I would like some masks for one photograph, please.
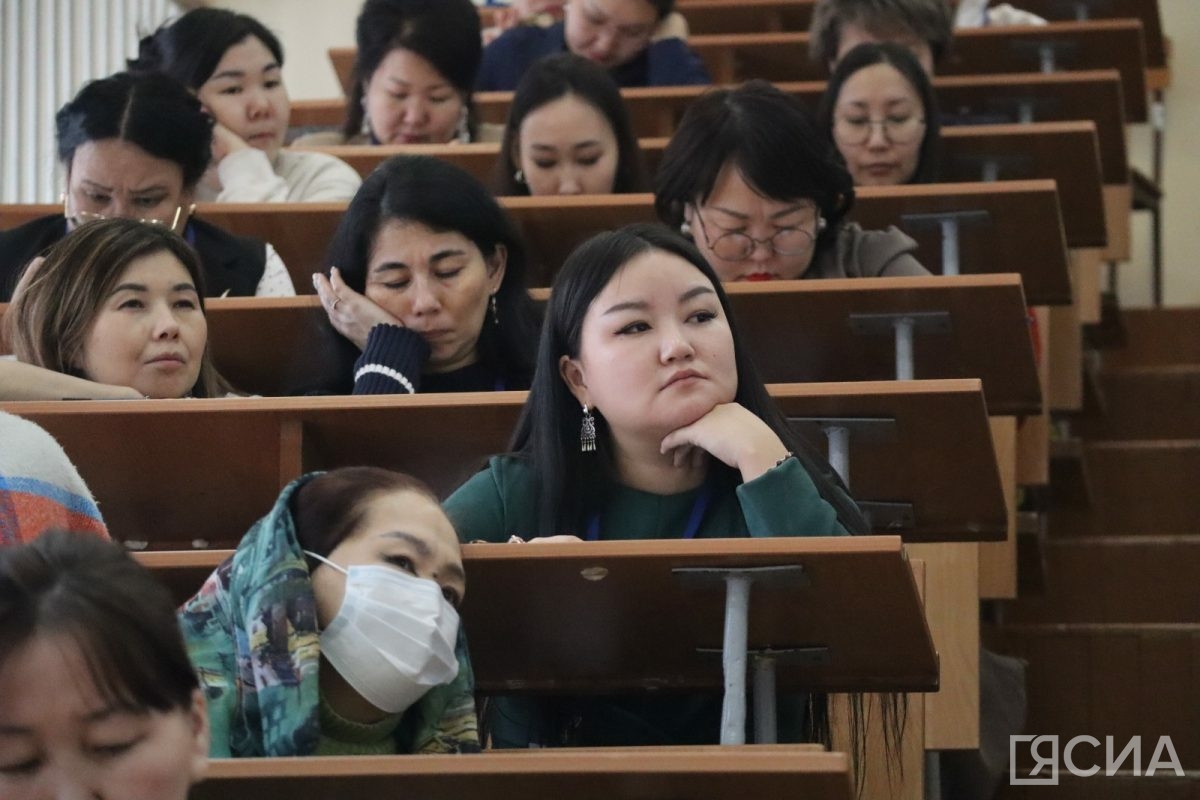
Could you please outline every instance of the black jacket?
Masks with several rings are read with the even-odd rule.
[[[237,236],[197,218],[192,218],[188,224],[188,234],[204,268],[205,292],[207,296],[253,296],[265,270],[266,247],[261,240]],[[0,301],[8,302],[22,270],[27,263],[66,236],[65,218],[60,214],[36,219],[11,230],[0,232]]]

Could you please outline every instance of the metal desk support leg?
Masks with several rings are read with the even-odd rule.
[[[959,275],[961,271],[959,253],[959,221],[953,217],[940,220],[942,231],[943,270],[943,275]]]
[[[943,311],[922,311],[909,313],[873,314],[852,314],[849,319],[852,331],[861,335],[893,335],[895,343],[895,368],[897,380],[915,380],[914,339],[915,333],[931,334],[935,333],[942,334],[949,333],[952,329],[950,313]]]
[[[942,274],[947,276],[962,274],[962,264],[960,254],[960,232],[964,224],[984,223],[991,219],[988,211],[975,209],[970,210],[906,214],[901,214],[901,223],[906,228],[918,229],[923,228],[935,228],[940,231],[942,240]]]
[[[776,589],[791,590],[807,588],[811,583],[801,564],[787,566],[735,568],[683,568],[672,571],[685,584],[711,590],[719,582],[725,584],[726,596],[722,657],[724,692],[720,736],[721,745],[745,744],[748,684],[747,679],[747,661],[752,655],[748,649],[750,593],[753,585],[764,591]],[[754,653],[755,738],[761,742],[774,742],[776,737],[775,697],[775,664],[779,662],[810,665],[829,664],[829,648],[819,644],[765,649]],[[716,654],[715,650],[701,649],[700,652]]]
[[[942,797],[940,771],[940,753],[936,751],[927,751],[925,755],[925,776],[924,796],[925,800],[938,800]]]
[[[988,158],[984,163],[981,170],[981,180],[984,182],[995,182],[999,180],[1000,170],[1000,165],[999,161],[993,158]]]
[[[894,321],[895,335],[896,371],[896,379],[906,381],[913,380],[915,376],[915,370],[913,350],[913,335],[915,322],[912,317],[900,317]]]
[[[1039,46],[1039,59],[1040,71],[1043,73],[1053,73],[1057,71],[1056,47],[1053,44],[1047,43]]]
[[[739,745],[745,743],[746,699],[746,673],[750,588],[752,579],[748,575],[735,573],[726,576],[726,597],[723,651],[724,693],[720,740],[721,745]]]
[[[777,742],[776,693],[775,658],[766,656],[753,656],[753,689],[755,742],[761,744],[773,744]]]
[[[850,485],[849,455],[850,433],[849,427],[836,425],[822,426],[828,440],[828,460],[830,465],[846,485]]]

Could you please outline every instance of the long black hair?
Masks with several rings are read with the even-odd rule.
[[[853,181],[836,151],[819,130],[811,114],[798,99],[764,81],[754,80],[734,89],[711,90],[690,104],[664,153],[655,178],[655,207],[660,220],[676,229],[683,220],[686,204],[703,204],[711,194],[720,173],[727,164],[735,166],[746,181],[758,194],[777,201],[813,200],[827,225],[817,234],[814,251],[818,253],[836,244],[841,222],[855,200]]]
[[[270,51],[278,66],[282,67],[284,58],[282,47],[277,37],[259,21],[251,16],[223,9],[197,7],[140,40],[138,57],[127,62],[129,71],[161,72],[196,91],[210,79],[228,49],[251,37],[257,38]]]
[[[728,300],[719,279],[695,246],[675,232],[658,225],[639,224],[593,236],[570,255],[555,279],[542,330],[533,382],[509,449],[527,459],[535,474],[539,494],[538,536],[583,530],[586,519],[604,504],[604,487],[614,486],[615,467],[608,429],[602,415],[596,414],[597,453],[584,455],[579,448],[581,408],[560,376],[559,363],[562,356],[579,357],[583,321],[592,302],[622,267],[646,251],[660,250],[687,260],[709,280],[729,321],[738,380],[735,401],[765,421],[804,465],[822,497],[834,507],[843,526],[852,533],[868,533],[870,527],[825,459],[792,430],[769,394],[742,341]],[[720,473],[715,478],[732,484],[738,481],[737,471],[722,464],[712,465]]]
[[[530,113],[564,96],[573,95],[595,108],[608,122],[618,146],[617,163],[612,192],[618,194],[646,191],[642,155],[619,88],[608,72],[587,58],[570,53],[560,53],[540,59],[526,71],[515,92],[506,125],[493,181],[498,195],[529,195],[528,185],[516,180],[515,173],[518,166],[515,150],[522,123]]]
[[[325,261],[327,268],[336,265],[347,285],[358,293],[364,293],[368,264],[379,230],[389,221],[413,221],[436,231],[456,231],[472,241],[486,259],[502,247],[507,251],[505,273],[496,295],[497,315],[486,314],[477,344],[479,360],[504,381],[506,388],[517,389],[530,385],[540,318],[526,288],[527,255],[516,225],[482,184],[466,171],[444,160],[426,156],[394,156],[381,163],[364,181],[342,217],[330,245]],[[317,360],[325,368],[318,384],[297,389],[347,393],[353,388],[352,366],[359,353],[353,345],[335,332],[326,319],[321,322],[325,333]]]
[[[842,58],[830,79],[818,107],[817,116],[819,125],[829,138],[830,144],[836,146],[833,137],[834,113],[841,90],[846,81],[858,71],[877,64],[888,64],[901,73],[919,97],[925,122],[925,132],[919,148],[917,169],[907,183],[918,184],[935,182],[937,174],[937,150],[940,138],[940,113],[930,79],[915,57],[907,47],[892,42],[859,44]]]

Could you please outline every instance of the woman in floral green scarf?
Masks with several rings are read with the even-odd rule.
[[[272,510],[249,530],[232,557],[220,566],[179,613],[185,641],[208,701],[212,757],[477,752],[479,748],[471,666],[455,608],[466,591],[461,556],[454,530],[427,488],[408,476],[375,468],[357,467],[304,476],[284,489]]]

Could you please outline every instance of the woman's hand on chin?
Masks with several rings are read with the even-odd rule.
[[[218,165],[228,154],[242,150],[249,149],[250,145],[243,139],[223,124],[215,121],[215,114],[214,119],[212,146],[212,165]]]
[[[667,435],[661,442],[660,453],[672,454],[676,467],[698,466],[706,453],[739,470],[745,483],[760,476],[787,455],[787,449],[776,433],[761,419],[739,404],[730,402],[718,405],[698,420]]]
[[[360,351],[364,349],[371,329],[377,324],[387,324],[403,326],[402,322],[362,294],[357,292],[345,284],[337,267],[332,267],[328,278],[320,273],[314,273],[313,278],[314,287],[334,329],[354,344]]]

